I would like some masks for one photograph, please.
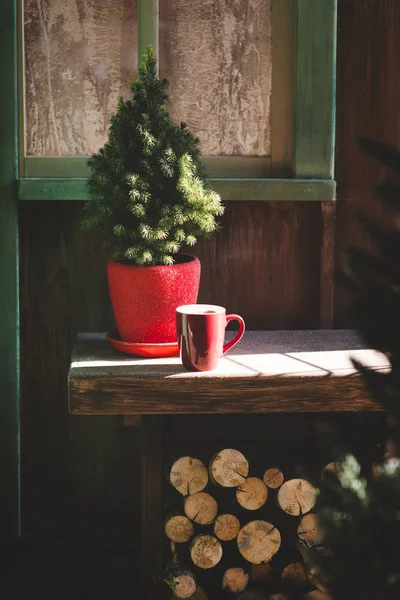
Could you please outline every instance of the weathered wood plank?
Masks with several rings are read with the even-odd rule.
[[[2,542],[8,541],[20,534],[19,507],[20,502],[19,409],[19,291],[18,268],[18,213],[16,187],[18,156],[17,141],[17,56],[16,1],[7,0],[2,3],[0,25],[0,159],[0,302],[1,309],[0,316],[0,479],[1,483],[0,504],[0,538]]]
[[[336,260],[339,267],[343,254],[350,245],[366,250],[372,247],[367,233],[357,217],[360,212],[366,213],[378,222],[393,227],[393,213],[384,203],[376,199],[373,186],[385,175],[385,170],[379,162],[359,150],[358,142],[361,137],[367,137],[400,146],[399,131],[399,113],[400,79],[398,75],[398,64],[400,53],[400,1],[388,0],[381,2],[374,0],[338,0],[338,70],[337,93],[337,143],[335,175],[338,183],[338,197],[336,239]],[[337,285],[335,292],[335,327],[346,327],[349,323],[346,312],[351,301],[349,290],[345,286]]]
[[[187,372],[182,367],[179,357],[162,359],[143,359],[119,355],[97,334],[82,335],[75,347],[69,373],[69,393],[70,411],[75,414],[152,414],[284,412],[330,412],[376,410],[381,409],[370,397],[351,362],[351,356],[377,370],[386,370],[390,367],[386,357],[372,350],[363,349],[355,333],[346,331],[295,331],[291,332],[248,332],[242,342],[223,360],[215,371],[202,373]]]
[[[320,276],[320,327],[323,329],[329,329],[333,327],[334,313],[334,298],[335,284],[334,280],[335,262],[335,231],[336,203],[332,202],[323,202],[321,205],[321,253]]]
[[[163,421],[162,417],[147,416],[142,418],[141,437],[141,518],[142,544],[141,561],[141,584],[143,600],[160,600],[162,593],[163,555],[163,502],[164,472],[162,449],[162,439]]]

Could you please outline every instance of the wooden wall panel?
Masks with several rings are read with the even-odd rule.
[[[349,244],[368,248],[368,239],[357,221],[357,212],[362,210],[387,223],[390,219],[390,214],[372,194],[371,187],[383,173],[383,169],[374,161],[360,152],[357,146],[358,139],[366,136],[400,146],[400,79],[398,75],[398,62],[400,54],[400,3],[396,0],[338,0],[338,40],[336,176],[338,187],[336,239],[336,267],[340,267],[340,257]],[[349,299],[345,290],[338,286],[335,292],[336,302],[336,327],[346,326],[344,315]]]
[[[95,237],[86,237],[80,230],[81,205],[77,203],[58,203],[39,202],[20,206],[21,232],[22,461],[24,533],[37,536],[51,535],[59,529],[61,535],[95,535],[99,518],[112,539],[112,530],[120,531],[115,522],[121,523],[139,502],[138,490],[132,489],[133,482],[125,478],[137,463],[136,436],[132,428],[123,428],[122,419],[70,417],[67,410],[67,370],[72,345],[77,331],[104,331],[113,325],[105,273],[105,258]],[[211,240],[202,242],[196,249],[203,268],[200,301],[224,304],[229,311],[242,313],[250,328],[299,328],[318,327],[318,318],[320,209],[318,203],[257,203],[230,203],[223,219],[223,230]]]
[[[105,276],[105,258],[98,245],[80,231],[81,206],[76,203],[55,203],[24,204],[20,210],[21,259],[21,365],[22,387],[22,497],[23,531],[25,535],[43,538],[87,538],[98,544],[109,544],[125,519],[127,537],[136,514],[128,505],[138,501],[132,480],[126,481],[126,473],[139,468],[135,439],[123,425],[122,417],[107,419],[76,419],[68,415],[67,392],[67,373],[72,345],[77,332],[106,330],[112,322]]]
[[[37,202],[20,205],[21,263],[22,472],[23,529],[26,535],[62,539],[68,538],[79,544],[133,546],[138,542],[138,488],[130,474],[138,472],[137,435],[134,429],[124,427],[120,418],[69,417],[67,409],[67,370],[72,344],[77,331],[99,331],[107,329],[112,323],[105,273],[105,259],[95,238],[84,236],[80,229],[81,207],[79,203]],[[318,328],[320,307],[321,212],[319,203],[248,203],[228,204],[221,233],[210,241],[201,242],[195,250],[203,265],[200,300],[225,305],[229,311],[242,313],[250,329]],[[400,144],[398,100],[400,88],[396,62],[400,52],[400,39],[395,33],[400,28],[400,4],[395,0],[339,0],[337,157],[336,172],[339,187],[336,218],[337,267],[343,250],[349,243],[366,244],[365,237],[354,220],[354,209],[366,208],[384,220],[390,218],[371,197],[371,185],[381,173],[380,168],[358,152],[356,143],[359,136],[368,135]],[[336,324],[342,325],[347,299],[342,289],[335,289]]]
[[[243,316],[249,329],[282,329],[318,327],[319,319],[319,264],[320,208],[318,203],[287,203],[235,202],[227,205],[226,213],[222,221],[223,229],[211,240],[199,244],[196,248],[196,253],[202,261],[202,280],[199,300],[226,306],[229,312],[237,312]]]

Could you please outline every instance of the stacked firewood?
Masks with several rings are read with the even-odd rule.
[[[209,600],[226,597],[241,600],[285,600],[292,597],[310,600],[329,600],[325,582],[304,560],[304,549],[308,547],[323,549],[323,538],[315,515],[311,512],[315,505],[316,495],[313,486],[304,479],[297,478],[286,480],[280,467],[268,466],[260,477],[251,476],[249,463],[244,454],[235,449],[225,448],[212,457],[208,467],[198,458],[186,456],[178,458],[168,470],[169,482],[181,496],[181,505],[165,519],[165,532],[168,543],[169,557],[165,580],[172,590],[172,599]]]

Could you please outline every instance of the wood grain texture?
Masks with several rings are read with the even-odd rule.
[[[270,151],[270,106],[272,55],[272,0],[206,0],[164,0],[160,5],[160,73],[170,81],[170,95],[169,112],[176,121],[185,121],[194,134],[200,138],[202,155],[268,155]]]
[[[215,414],[277,412],[345,412],[381,410],[381,406],[372,400],[362,381],[357,377],[344,378],[339,381],[332,378],[326,377],[313,380],[276,380],[257,378],[249,382],[234,380],[230,382],[223,380],[214,381],[212,387],[205,381],[187,380],[184,386],[179,379],[165,386],[164,382],[157,379],[147,379],[145,383],[138,383],[125,379],[117,382],[111,378],[102,379],[101,383],[91,380],[70,381],[70,413],[75,414],[189,414]]]
[[[377,162],[358,150],[359,137],[370,137],[399,146],[400,116],[399,108],[400,82],[398,75],[398,59],[400,52],[400,3],[396,0],[387,0],[381,3],[374,0],[338,0],[338,33],[337,125],[336,176],[338,187],[336,244],[336,269],[340,268],[342,254],[349,245],[370,249],[370,241],[357,219],[357,213],[362,210],[383,224],[390,224],[393,218],[389,210],[378,200],[373,197],[372,187],[385,173],[385,169]],[[335,293],[335,326],[349,326],[346,313],[350,298],[343,286],[337,286]]]
[[[335,231],[336,202],[321,202],[321,253],[320,276],[320,325],[321,329],[329,329],[333,327],[334,319],[334,299],[335,283],[334,279],[335,261]]]
[[[134,428],[124,427],[121,418],[73,418],[68,415],[67,371],[72,347],[76,334],[82,327],[95,331],[113,326],[113,322],[106,280],[106,260],[96,240],[83,234],[80,229],[81,207],[78,203],[36,203],[20,209],[21,256],[20,260],[21,308],[21,373],[22,507],[24,535],[50,540],[58,546],[73,540],[74,544],[90,544],[98,549],[119,547],[121,551],[138,552],[139,538],[131,536],[130,529],[138,530],[139,489],[125,474],[139,471],[138,438]]]
[[[19,289],[18,266],[18,215],[16,187],[18,153],[17,142],[17,59],[15,50],[17,37],[16,24],[16,4],[12,0],[3,3],[0,27],[0,75],[2,84],[0,90],[0,289],[0,479],[1,483],[0,504],[0,540],[4,542],[13,540],[20,534],[20,459],[19,426],[20,384],[19,371],[20,367],[19,354]]]
[[[202,263],[202,278],[200,288],[199,302],[210,302],[227,307],[227,311],[238,313],[245,319],[248,329],[302,329],[319,327],[319,259],[320,237],[320,205],[311,203],[267,203],[240,202],[228,203],[222,220],[222,230],[210,241],[201,241],[194,250]]]
[[[162,441],[163,419],[159,417],[145,416],[142,423],[140,454],[141,458],[141,525],[142,537],[141,566],[142,600],[159,600],[161,594],[163,567],[162,563],[163,551],[163,533],[164,529],[163,514],[163,491],[164,477],[162,447]]]
[[[24,0],[26,124],[26,154],[49,156],[76,155],[87,155],[95,151],[105,142],[110,116],[115,112],[119,95],[129,96],[129,81],[135,78],[137,70],[136,35],[136,0],[103,0],[100,7],[94,0],[66,0],[62,2],[52,2],[48,0]]]
[[[248,332],[239,345],[223,360],[215,371],[196,373],[185,371],[178,358],[147,360],[118,356],[101,336],[83,336],[75,346],[69,374],[69,393],[70,412],[77,414],[152,414],[286,412],[335,412],[369,410],[379,410],[377,403],[371,399],[362,379],[355,370],[351,361],[352,356],[373,369],[388,371],[389,363],[385,357],[374,351],[360,349],[360,343],[352,332],[326,331],[306,332]]]

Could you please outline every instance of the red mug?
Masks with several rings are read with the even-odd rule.
[[[226,315],[225,307],[210,305],[194,304],[181,306],[176,309],[176,318],[178,341],[182,363],[187,370],[206,371],[215,369],[223,355],[239,342],[245,331],[245,322],[239,315],[233,314]],[[236,336],[229,342],[224,344],[226,325],[233,320],[237,320],[239,324],[239,330]]]

